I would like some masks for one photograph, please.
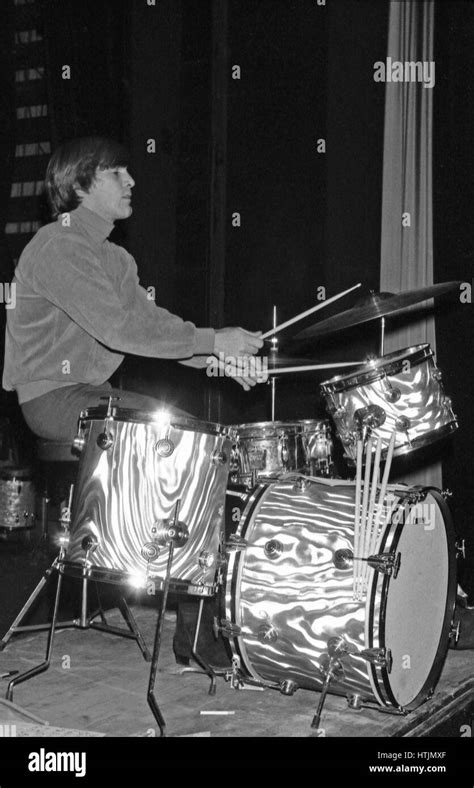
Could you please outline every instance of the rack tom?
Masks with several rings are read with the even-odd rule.
[[[406,454],[437,441],[452,433],[458,426],[450,398],[445,395],[441,381],[442,373],[435,363],[434,354],[429,344],[420,344],[374,359],[347,375],[337,376],[321,384],[321,389],[338,435],[343,445],[346,457],[355,462],[357,455],[357,440],[364,435],[364,430],[368,429],[373,437],[382,438],[383,444],[382,457],[386,455],[391,436],[395,432],[394,456]]]

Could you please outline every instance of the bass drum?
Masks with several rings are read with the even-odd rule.
[[[438,489],[388,485],[387,494],[391,504],[379,530],[376,553],[397,558],[393,575],[370,569],[366,599],[354,599],[352,562],[346,559],[353,551],[355,483],[299,476],[257,486],[249,498],[229,551],[225,593],[225,619],[222,624],[243,679],[279,689],[289,695],[298,687],[321,692],[333,642],[343,643],[340,658],[341,674],[330,682],[329,692],[362,701],[407,711],[417,707],[433,693],[447,652],[455,601],[456,581],[455,539],[449,511]]]

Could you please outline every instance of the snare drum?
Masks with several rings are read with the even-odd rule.
[[[307,471],[317,475],[328,475],[332,466],[332,445],[329,422],[318,420],[295,420],[294,422],[278,421],[260,422],[235,425],[237,440],[234,452],[234,466],[232,470],[231,481],[238,484],[260,479],[276,478],[283,473],[294,471]]]
[[[302,477],[258,485],[249,497],[235,537],[228,545],[229,558],[225,586],[225,618],[221,623],[242,678],[291,694],[299,687],[321,692],[333,643],[338,642],[341,671],[330,683],[330,693],[348,696],[350,701],[370,702],[407,711],[416,707],[431,695],[438,680],[447,650],[454,608],[456,585],[455,538],[449,512],[439,490],[389,485],[390,508],[380,526],[375,554],[387,556],[376,571],[370,567],[366,599],[356,600],[353,594],[353,569],[348,557],[353,551],[355,488],[354,482]],[[396,569],[389,570],[390,556]]]
[[[433,360],[434,354],[429,344],[422,344],[395,352],[369,362],[348,375],[337,376],[321,384],[321,388],[326,400],[328,410],[334,421],[337,433],[345,449],[345,456],[355,462],[357,454],[356,444],[365,419],[372,420],[371,435],[383,440],[382,456],[386,456],[388,446],[392,433],[396,432],[394,456],[408,453],[437,441],[456,430],[458,425],[452,409],[451,399],[445,395],[441,381],[442,373]]]
[[[11,532],[35,528],[35,511],[36,497],[35,486],[31,471],[27,469],[3,468],[0,472],[0,531]]]
[[[234,436],[228,427],[191,419],[176,418],[165,413],[149,413],[112,407],[108,413],[104,407],[89,409],[81,413],[79,435],[75,443],[83,447],[73,501],[69,542],[65,550],[63,565],[70,574],[82,573],[87,566],[88,576],[101,581],[130,584],[140,587],[152,582],[159,588],[165,576],[171,538],[175,538],[170,587],[197,595],[212,595],[215,591],[216,563],[223,529],[225,499],[230,457]]]

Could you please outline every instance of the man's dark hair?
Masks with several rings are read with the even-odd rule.
[[[104,169],[115,167],[128,167],[129,157],[125,148],[118,142],[102,137],[83,137],[68,142],[60,146],[53,154],[48,164],[45,181],[46,191],[54,219],[61,213],[72,211],[80,204],[80,198],[75,191],[78,187],[87,192],[93,183],[97,168]]]

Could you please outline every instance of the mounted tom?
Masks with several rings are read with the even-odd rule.
[[[356,462],[357,440],[369,435],[383,440],[385,457],[391,436],[395,432],[394,456],[403,455],[433,443],[454,432],[458,426],[450,398],[445,395],[441,381],[442,373],[435,363],[433,351],[429,344],[420,344],[374,359],[347,375],[337,376],[321,384],[321,389],[326,400],[327,406],[349,461]]]

